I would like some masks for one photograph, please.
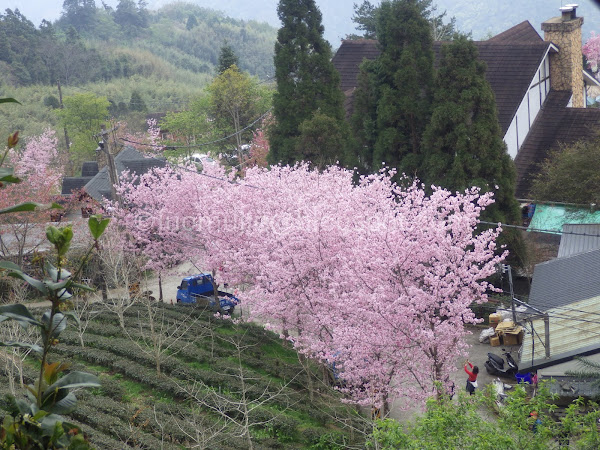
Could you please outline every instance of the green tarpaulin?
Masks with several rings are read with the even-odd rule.
[[[536,204],[535,212],[528,228],[528,231],[539,230],[546,230],[553,233],[559,234],[562,230],[564,224],[600,224],[600,211],[596,211],[592,212],[590,208],[555,205]]]

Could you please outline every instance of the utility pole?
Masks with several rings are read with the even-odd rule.
[[[111,187],[111,201],[119,200],[117,195],[116,188],[118,186],[119,182],[113,155],[110,150],[109,133],[110,131],[114,131],[114,129],[107,131],[106,127],[103,123],[101,126],[101,134],[100,132],[101,139],[97,151],[101,151],[107,155],[108,165],[108,169]]]
[[[59,97],[59,105],[60,109],[64,109],[63,101],[62,96],[62,92],[61,87],[59,79],[57,82]],[[64,127],[64,132],[66,145],[67,151],[70,149],[70,143],[66,127]]]
[[[75,173],[73,162],[69,155],[70,146],[70,142],[66,127],[65,125],[64,130],[65,143],[67,152],[67,162],[66,164],[70,173],[73,174]],[[62,91],[60,83],[60,80],[57,80],[57,84],[59,97],[59,108],[64,109],[63,101],[62,96]]]
[[[512,274],[512,270],[510,265],[502,265],[503,272],[508,272],[509,284],[510,287],[511,305],[513,319],[513,323],[516,324],[517,323],[516,316],[516,312],[514,295],[513,284]]]

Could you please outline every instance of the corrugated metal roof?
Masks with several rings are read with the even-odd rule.
[[[559,258],[566,257],[593,250],[600,249],[600,224],[563,224],[563,230],[558,255]]]
[[[552,358],[592,346],[600,345],[600,331],[598,325],[598,320],[600,312],[600,295],[591,298],[546,310],[549,316],[550,354]],[[524,335],[521,357],[521,361],[531,364],[533,352],[533,360],[541,360],[545,358],[545,329],[543,320],[533,320],[534,335],[531,334],[531,329]]]
[[[568,257],[555,259],[535,266],[529,301],[530,305],[542,310],[547,311],[553,308],[566,306],[576,302],[580,302],[592,298],[600,296],[600,250],[595,250]]]

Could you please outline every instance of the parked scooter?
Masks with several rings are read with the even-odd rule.
[[[492,353],[488,353],[488,359],[485,363],[486,371],[491,375],[492,375],[510,378],[515,378],[515,376],[518,372],[518,368],[517,364],[509,352],[506,352],[505,349],[502,349],[503,355],[506,359],[506,366],[503,358],[499,356]]]
[[[492,381],[495,394],[495,402],[498,407],[503,407],[505,400],[508,396],[505,391],[512,389],[513,387],[512,385],[504,383],[503,381],[498,378]]]

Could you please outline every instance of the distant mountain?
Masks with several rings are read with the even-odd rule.
[[[0,83],[16,86],[25,86],[38,84],[53,85],[59,80],[64,84],[79,85],[91,82],[102,82],[138,75],[144,77],[155,76],[165,79],[185,79],[190,76],[203,75],[209,79],[215,72],[221,47],[225,44],[231,46],[239,59],[238,67],[264,79],[273,76],[273,52],[277,29],[263,22],[230,18],[220,12],[186,3],[176,3],[155,10],[135,9],[128,16],[111,9],[89,7],[83,12],[64,14],[55,22],[38,28],[20,12],[7,10],[4,14],[0,13]]]
[[[278,29],[281,25],[277,15],[278,0],[261,0],[257,1],[237,0],[187,0],[186,3],[191,3],[199,6],[222,11],[228,16],[237,19],[264,21]],[[352,18],[354,10],[353,3],[362,3],[362,0],[315,0],[323,15],[323,23],[325,30],[325,37],[330,43],[334,49],[339,47],[340,41],[345,36],[356,32]],[[172,3],[174,0],[148,0],[149,8],[154,9]],[[372,3],[380,3],[376,0]]]
[[[447,11],[448,17],[456,17],[459,31],[472,32],[473,39],[481,39],[502,31],[525,20],[529,20],[539,32],[541,22],[559,14],[558,8],[562,5],[575,2],[572,0],[433,0],[439,11]],[[240,20],[254,20],[267,23],[278,29],[280,24],[277,14],[278,0],[259,0],[255,1],[239,0],[147,0],[148,8],[154,11],[172,3],[191,4],[224,12],[227,16]],[[363,0],[315,0],[323,15],[323,24],[325,28],[325,37],[331,44],[334,49],[339,46],[341,38],[356,32],[352,19],[355,3],[361,4]],[[20,7],[22,12],[30,17],[37,26],[43,18],[53,21],[59,18],[62,0],[7,0],[7,7]],[[579,13],[585,18],[584,29],[584,38],[589,37],[591,30],[600,31],[600,0],[579,0]],[[118,4],[118,0],[95,0],[98,7],[103,3],[113,8]],[[379,4],[381,0],[370,0],[374,4]]]
[[[591,31],[600,32],[600,9],[596,0],[580,0],[576,2],[556,0],[551,1],[545,0],[457,0],[434,0],[440,11],[446,10],[448,16],[455,16],[459,30],[465,32],[472,32],[473,39],[480,40],[503,31],[525,20],[529,21],[543,37],[541,30],[541,23],[546,20],[560,15],[559,9],[561,5],[572,3],[578,3],[577,15],[584,17],[583,33],[585,41],[589,36]]]
[[[567,0],[435,0],[440,12],[446,10],[448,17],[456,16],[458,29],[464,32],[472,32],[473,39],[482,39],[505,30],[525,20],[529,20],[536,29],[541,32],[540,24],[545,20],[559,15],[559,6],[574,2]],[[266,22],[275,27],[280,26],[276,11],[278,0],[263,0],[251,2],[244,0],[188,0],[188,2],[204,7],[224,11],[226,15],[238,19],[252,19]],[[356,31],[352,19],[355,3],[361,4],[363,0],[315,0],[323,15],[323,24],[325,28],[325,36],[334,49],[338,47],[341,38]],[[588,38],[591,30],[600,31],[600,9],[596,0],[579,0],[578,14],[584,17],[584,39]],[[173,0],[150,0],[148,5],[152,8],[171,3]],[[379,4],[380,0],[370,0],[374,4]]]

